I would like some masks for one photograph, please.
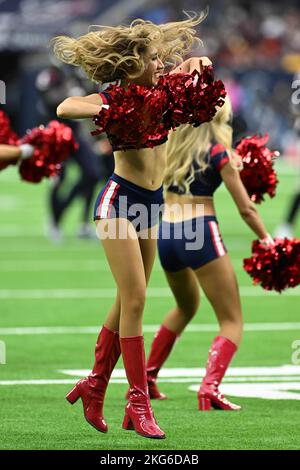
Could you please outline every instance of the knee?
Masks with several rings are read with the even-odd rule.
[[[131,292],[131,293],[124,295],[126,296],[121,297],[121,306],[122,310],[125,314],[134,318],[139,318],[142,316],[145,304],[146,298],[146,289],[142,289],[140,290]]]
[[[200,304],[200,298],[195,296],[194,298],[190,299],[189,300],[189,301],[184,304],[178,304],[177,307],[178,309],[184,317],[190,320],[194,317],[197,312],[198,309]]]

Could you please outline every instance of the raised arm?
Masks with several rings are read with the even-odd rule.
[[[57,108],[57,117],[65,119],[78,119],[91,118],[100,113],[103,103],[100,95],[96,93],[83,97],[78,96],[67,97]]]
[[[263,222],[254,204],[250,199],[246,190],[241,180],[239,172],[233,168],[228,162],[221,170],[221,176],[237,207],[241,216],[246,223],[257,236],[262,240],[269,237]]]
[[[201,57],[192,57],[188,59],[183,62],[170,72],[170,74],[179,73],[190,73],[196,70],[201,73],[202,71],[204,66],[212,65],[212,63],[208,57],[203,56]]]

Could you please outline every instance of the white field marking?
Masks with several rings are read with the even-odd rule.
[[[223,379],[221,390],[223,394],[242,397],[259,398],[282,399],[293,399],[300,400],[300,393],[289,393],[287,392],[279,396],[278,397],[279,390],[294,390],[300,392],[300,382],[273,382],[254,383],[245,378],[244,383],[236,383],[238,380],[233,383],[224,383],[228,379]],[[74,385],[75,381],[74,377],[72,380],[66,379],[40,379],[18,380],[0,380],[0,386],[31,385]],[[164,379],[160,380],[160,383],[172,383],[176,384],[181,383],[191,383],[195,382],[195,379],[181,379],[175,378],[173,379]],[[109,384],[126,384],[128,383],[126,378],[122,379],[111,379]],[[198,391],[201,379],[200,377],[197,384],[187,387],[192,391]],[[269,391],[273,392],[270,397]],[[282,378],[283,381],[286,379]]]
[[[27,228],[22,225],[16,225],[10,224],[12,225],[1,225],[0,236],[1,237],[29,237],[44,236],[42,228],[37,227],[35,228]]]
[[[0,328],[0,336],[21,335],[38,335],[83,334],[98,334],[99,332],[100,326],[51,326],[47,327],[10,327]],[[300,322],[290,323],[279,322],[277,323],[248,323],[244,324],[244,331],[248,332],[249,331],[289,331],[300,330]],[[216,332],[219,328],[217,324],[192,324],[187,326],[185,332],[192,333]],[[155,333],[158,329],[160,325],[154,325],[143,325],[143,333]]]
[[[272,377],[273,380],[277,380],[277,376],[281,377],[292,376],[294,380],[299,377],[300,379],[300,366],[292,365],[281,365],[283,366],[269,367],[230,367],[226,373],[226,379],[240,377]],[[159,374],[159,380],[186,378],[186,379],[201,378],[205,375],[205,368],[162,368]],[[88,369],[61,369],[57,371],[67,376],[80,377],[88,375],[91,371]],[[112,374],[112,378],[119,379],[126,378],[124,369],[115,369]]]
[[[45,241],[45,235],[43,227],[30,228],[26,228],[22,225],[1,225],[0,238],[25,238],[37,237],[41,239],[41,241]],[[241,233],[239,238],[233,238],[228,236],[223,240],[225,245],[230,251],[237,250],[242,250],[246,252],[250,251],[251,245],[251,240],[247,241],[243,240],[246,234]],[[226,229],[226,225],[220,221],[220,228],[222,234]],[[66,246],[66,240],[59,245],[62,247]],[[274,219],[274,217],[270,217],[269,222],[270,224]],[[264,217],[265,222],[268,223],[268,217]],[[99,241],[95,237],[95,242]],[[0,251],[6,251],[2,249]],[[33,249],[32,251],[38,251]],[[73,237],[70,238],[75,238],[75,236]],[[97,246],[97,243],[94,244]]]
[[[300,400],[300,366],[284,365],[277,367],[238,367],[229,369],[220,390],[225,394],[238,397],[273,399],[281,399]],[[199,388],[199,383],[205,372],[204,368],[199,369],[195,368],[186,369],[180,368],[174,369],[162,369],[160,373],[159,383],[189,383],[197,381],[197,384],[190,385],[188,389],[196,393]],[[44,379],[22,380],[4,380],[0,381],[0,385],[4,386],[19,385],[73,385],[76,377],[80,377],[88,374],[90,370],[59,370],[58,372],[72,375],[73,379]],[[125,372],[122,368],[114,371],[111,381],[112,384],[126,384]]]
[[[300,400],[300,382],[295,382],[279,383],[273,382],[275,383],[254,383],[232,384],[223,384],[220,389],[223,394],[238,397],[257,398],[277,400],[282,399],[296,400]],[[193,385],[188,388],[194,392],[198,392],[199,385]],[[290,390],[295,390],[295,393],[294,393]]]
[[[77,270],[84,271],[82,270],[91,271],[105,271],[109,272],[109,267],[107,261],[103,259],[99,260],[66,260],[58,259],[44,260],[38,259],[40,260],[6,260],[0,262],[0,272],[29,272],[36,271],[40,272],[55,271],[68,271]],[[231,259],[232,263],[238,268],[242,268],[242,258],[238,259]],[[153,267],[153,271],[159,271],[163,272],[162,268],[159,263],[155,263]]]
[[[0,386],[17,385],[62,385],[66,384],[69,385],[73,384],[74,386],[74,378],[73,380],[63,379],[33,379],[29,380],[0,380]]]
[[[1,195],[0,198],[0,204],[1,210],[0,212],[5,212],[13,210],[18,208],[19,210],[20,208],[19,204],[20,204],[22,200],[22,199],[18,197],[3,195]]]
[[[23,299],[28,299],[32,300],[37,299],[71,299],[114,298],[116,295],[116,288],[90,289],[76,289],[28,289],[24,290],[18,289],[0,289],[0,299],[11,300]],[[240,291],[241,297],[255,297],[280,296],[280,294],[274,291],[265,291],[259,286],[255,286],[251,287],[240,287]],[[172,295],[169,288],[151,287],[147,289],[147,296],[150,298],[168,298]],[[289,289],[282,294],[282,296],[300,296],[300,286],[293,289]]]
[[[65,248],[65,244],[68,243],[68,256],[71,253],[76,253],[80,252],[81,254],[87,252],[90,256],[91,250],[99,249],[99,245],[96,245],[92,243],[90,244],[82,240],[81,242],[73,237],[67,236],[66,241],[60,245],[53,244],[47,240],[45,236],[41,238],[41,242],[40,246],[37,246],[36,240],[30,242],[33,246],[26,244],[16,246],[15,244],[12,245],[0,244],[0,253],[5,253],[5,254],[13,252],[14,253],[32,253],[41,255],[43,253],[49,253],[53,254],[55,253],[60,256],[62,252]],[[73,246],[69,243],[74,242]]]
[[[22,260],[8,260],[0,262],[0,271],[11,272],[31,272],[36,271],[40,272],[55,271],[73,271],[77,270],[84,271],[107,271],[109,270],[107,262],[104,260],[60,260],[51,260],[30,260],[26,261]]]
[[[68,235],[60,245],[54,245],[47,241],[46,237],[41,233],[39,238],[42,246],[38,247],[36,245],[32,246],[28,244],[21,246],[7,246],[3,244],[0,245],[0,253],[7,253],[11,252],[16,253],[44,253],[61,253],[62,249],[68,244],[68,253],[71,252],[88,252],[95,247],[99,251],[99,244],[96,239],[97,244],[83,242],[79,244],[79,241],[70,235]],[[244,239],[245,235],[241,234],[239,238],[234,238],[230,236],[227,237],[224,242],[226,246],[230,249],[230,252],[234,252],[239,251],[245,254],[245,258],[250,256],[251,239],[247,240]],[[69,243],[74,242],[78,245],[70,246]]]

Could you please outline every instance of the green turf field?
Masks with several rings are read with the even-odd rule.
[[[110,429],[107,435],[99,433],[84,421],[80,402],[72,407],[63,399],[82,370],[92,368],[93,352],[97,333],[113,300],[114,285],[99,242],[78,240],[73,235],[76,229],[79,211],[78,205],[70,210],[64,223],[65,241],[57,247],[45,239],[47,182],[37,186],[19,182],[15,167],[0,173],[0,306],[0,338],[6,345],[6,364],[0,365],[0,449],[7,449],[218,449],[298,449],[300,440],[300,354],[291,345],[300,338],[300,289],[292,289],[286,294],[267,294],[259,287],[253,287],[250,278],[242,271],[242,258],[250,254],[250,242],[254,238],[239,216],[230,198],[222,187],[217,193],[216,206],[222,234],[231,255],[239,280],[246,326],[243,343],[224,382],[224,391],[228,390],[229,396],[243,407],[242,412],[234,413],[217,411],[202,413],[197,411],[197,399],[195,391],[189,390],[199,383],[201,372],[194,369],[204,367],[209,345],[213,337],[216,323],[212,310],[204,297],[191,327],[178,342],[161,378],[161,389],[170,397],[166,401],[153,403],[158,422],[167,435],[167,439],[158,442],[121,429],[126,387],[121,360],[108,390],[104,412]],[[144,320],[147,352],[155,329],[173,303],[158,262],[156,262],[150,285]],[[280,220],[297,182],[294,172],[279,166],[280,183],[277,198],[265,201],[260,210],[270,232]],[[295,233],[300,237],[300,223]]]

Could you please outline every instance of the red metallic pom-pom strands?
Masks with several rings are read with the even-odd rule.
[[[18,141],[18,137],[16,133],[11,129],[10,125],[10,121],[9,119],[3,110],[0,110],[0,144],[15,145],[16,145]]]
[[[62,162],[78,149],[78,144],[75,142],[71,128],[57,121],[50,121],[47,127],[41,126],[28,131],[26,135],[22,138],[21,143],[29,143],[35,147],[34,153],[32,157],[22,161],[19,167],[19,171],[22,179],[33,183],[37,183],[41,181],[43,177],[53,177],[60,171]]]
[[[11,129],[10,125],[10,121],[9,119],[3,110],[0,110],[0,144],[13,145],[18,145],[18,137],[16,133]],[[0,162],[0,171],[8,166],[12,164],[15,164],[15,162],[11,163],[12,162]]]
[[[273,167],[273,162],[278,153],[267,148],[266,144],[268,140],[268,135],[261,137],[255,135],[255,136],[245,138],[240,141],[235,148],[237,153],[242,157],[243,167],[240,173],[242,181],[252,201],[258,203],[264,201],[264,195],[268,194],[271,198],[275,196],[276,188],[278,182],[276,173]]]
[[[106,132],[115,149],[153,147],[166,138],[169,130],[187,122],[196,126],[212,119],[216,112],[216,106],[222,106],[226,94],[223,83],[219,81],[214,81],[212,67],[205,67],[202,75],[195,71],[191,74],[174,74],[166,75],[159,80],[158,86],[150,88],[133,84],[129,85],[127,89],[117,85],[112,85],[109,90],[109,99],[108,106],[103,106],[98,116],[94,116],[94,122],[99,128],[91,134],[95,135]]]
[[[186,123],[192,124],[196,127],[205,122],[209,121],[213,118],[217,111],[216,106],[220,107],[224,104],[224,100],[226,93],[222,80],[215,81],[212,66],[205,66],[201,74],[195,70],[190,74],[170,74],[162,78],[159,87],[165,90],[167,95],[167,103],[168,109],[164,117],[164,121],[167,128],[173,128]]]
[[[244,269],[253,279],[253,284],[260,284],[265,290],[274,290],[278,292],[290,287],[295,287],[300,284],[300,240],[294,238],[290,239],[285,238],[281,239],[277,238],[275,240],[275,246],[267,249],[257,240],[252,243],[252,254],[251,258],[244,259]]]
[[[110,99],[108,108],[103,107],[98,116],[94,116],[94,122],[100,128],[91,134],[95,135],[106,132],[111,142],[115,147],[119,149],[131,147],[135,148],[150,147],[154,147],[158,141],[167,136],[168,131],[161,125],[164,111],[166,107],[166,94],[157,88],[149,88],[142,86],[132,84],[126,89],[120,86],[115,85],[111,86],[109,93]]]

